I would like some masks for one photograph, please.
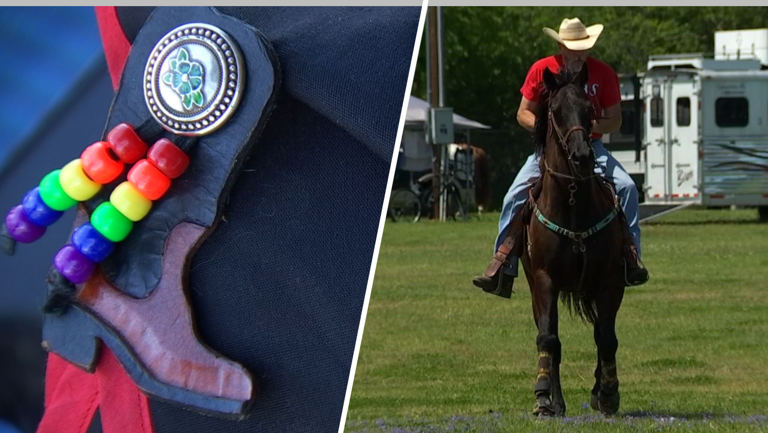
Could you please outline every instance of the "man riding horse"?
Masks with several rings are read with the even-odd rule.
[[[544,34],[558,42],[560,54],[541,59],[533,64],[521,89],[522,99],[517,114],[518,123],[528,131],[534,131],[537,120],[536,114],[544,96],[543,70],[548,69],[556,74],[563,68],[578,73],[586,63],[589,75],[585,90],[595,109],[592,128],[592,145],[598,166],[595,170],[614,184],[626,221],[623,225],[624,243],[625,281],[627,285],[641,285],[650,278],[640,259],[640,233],[638,213],[638,193],[634,182],[624,168],[605,148],[601,139],[602,135],[617,131],[622,123],[620,90],[618,76],[611,67],[589,56],[589,51],[594,45],[603,29],[601,23],[586,28],[578,18],[563,20],[558,33],[548,27],[543,29]],[[540,155],[532,154],[520,170],[504,199],[499,225],[499,234],[496,241],[496,253],[484,275],[473,280],[474,284],[487,292],[506,297],[511,296],[514,279],[518,274],[518,261],[522,253],[523,230],[525,223],[522,210],[529,198],[529,190],[541,176],[540,165]]]

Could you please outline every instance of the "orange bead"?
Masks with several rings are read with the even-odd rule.
[[[134,185],[139,192],[145,197],[153,201],[157,200],[163,196],[169,188],[171,183],[170,179],[166,176],[157,168],[146,159],[142,159],[132,167],[127,176],[129,182]]]
[[[124,164],[112,150],[108,142],[99,141],[86,148],[81,155],[81,160],[84,171],[92,180],[100,184],[107,184],[115,180],[122,172],[124,168]]]

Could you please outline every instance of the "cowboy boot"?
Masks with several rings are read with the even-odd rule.
[[[529,189],[529,199],[511,221],[506,237],[491,261],[484,275],[473,279],[473,284],[487,292],[509,299],[514,292],[513,288],[514,280],[517,276],[517,267],[511,268],[509,258],[518,259],[522,256],[523,235],[525,226],[529,223],[533,208],[532,204],[539,198],[542,190],[542,182],[539,178]],[[511,270],[514,275],[507,274],[504,270]]]
[[[161,133],[189,154],[189,168],[173,183],[161,200],[152,203],[151,209],[123,241],[115,241],[113,253],[97,264],[88,279],[75,284],[63,278],[59,270],[51,269],[43,333],[43,347],[86,371],[95,370],[101,345],[108,347],[137,386],[149,394],[201,412],[237,419],[247,416],[257,388],[248,369],[213,350],[199,338],[187,292],[190,263],[196,251],[215,230],[238,173],[264,127],[281,84],[277,59],[267,40],[253,28],[209,8],[158,8],[134,41],[110,113],[106,131],[123,121],[138,126],[156,120],[168,131]],[[204,77],[221,82],[202,82],[202,99],[181,98],[167,82],[172,78],[166,67],[174,68],[182,61],[170,60],[169,49],[183,54],[186,64],[207,64]],[[212,115],[199,121],[179,119],[177,123],[163,116],[161,102],[194,110],[211,108]],[[98,205],[110,200],[110,188],[105,186],[98,195],[78,205],[75,228],[87,222]],[[237,52],[235,44],[239,45],[243,57]],[[227,117],[237,109],[235,117]]]
[[[507,235],[495,254],[483,276],[473,278],[473,284],[488,293],[491,293],[506,298],[510,298],[513,292],[513,288],[514,280],[517,276],[517,269],[510,267],[509,257],[520,258],[522,251],[522,238],[524,223],[524,211],[520,210],[514,217],[507,231]],[[515,275],[510,275],[504,271],[513,270]]]
[[[635,286],[645,284],[649,279],[649,273],[641,261],[632,237],[626,224],[623,224],[624,229],[623,243],[623,247],[625,274],[625,283],[629,286]]]

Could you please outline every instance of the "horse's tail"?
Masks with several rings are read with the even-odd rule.
[[[591,324],[595,324],[597,320],[597,307],[594,299],[589,294],[584,292],[581,293],[562,291],[560,293],[560,298],[563,303],[572,313],[576,313],[581,319]]]

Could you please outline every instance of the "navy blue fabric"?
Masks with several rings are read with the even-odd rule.
[[[306,7],[258,8],[217,8],[222,12],[238,18],[253,25],[266,35],[277,51],[283,68],[284,90],[325,117],[331,120],[388,163],[391,158],[403,101],[419,19],[420,7]]]
[[[419,17],[420,8],[221,8],[223,12],[242,19],[262,31],[274,45],[283,67],[284,85],[275,110],[234,187],[222,222],[193,258],[190,274],[190,295],[200,334],[205,342],[229,358],[244,364],[257,378],[260,388],[252,416],[243,422],[229,421],[192,413],[169,403],[152,400],[151,407],[157,433],[190,432],[337,432],[357,333]]]

